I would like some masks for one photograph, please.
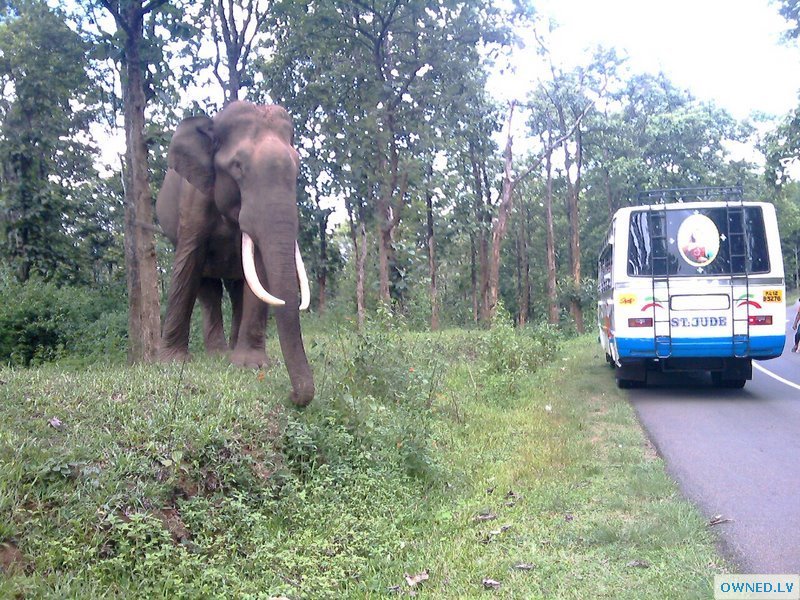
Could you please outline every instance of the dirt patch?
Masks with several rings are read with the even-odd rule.
[[[152,514],[161,521],[163,525],[171,535],[175,543],[182,543],[190,540],[192,536],[190,532],[184,523],[177,509],[173,507],[166,507],[168,508],[155,509]]]
[[[8,575],[25,572],[29,566],[29,564],[23,553],[19,549],[14,542],[9,542],[0,543],[0,573]]]

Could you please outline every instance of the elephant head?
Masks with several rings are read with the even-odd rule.
[[[242,244],[231,252],[238,263],[233,274],[226,272],[221,278],[244,277],[248,287],[256,297],[273,307],[281,349],[293,388],[292,399],[295,404],[305,406],[312,400],[314,393],[313,377],[305,353],[300,327],[299,310],[308,307],[310,296],[308,281],[297,243],[298,223],[296,192],[299,157],[293,146],[293,127],[288,113],[281,106],[259,106],[246,102],[233,102],[212,118],[197,117],[186,120],[178,128],[169,152],[169,167],[200,192],[209,204],[207,212],[212,212],[233,231],[232,244]],[[191,134],[178,135],[188,127]],[[240,338],[248,332],[239,332]]]

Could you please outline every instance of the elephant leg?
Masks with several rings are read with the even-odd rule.
[[[206,257],[207,241],[210,219],[208,215],[208,199],[204,194],[176,176],[167,179],[159,197],[159,201],[173,201],[169,195],[178,197],[179,209],[175,256],[168,294],[166,314],[163,322],[161,342],[158,353],[158,359],[162,361],[184,360],[189,358],[188,346],[191,318],[201,282]]]
[[[242,285],[242,312],[241,323],[231,357],[231,362],[236,365],[248,367],[260,367],[268,364],[265,348],[265,332],[268,313],[268,306],[256,297],[247,285]]]
[[[208,354],[222,354],[226,352],[227,346],[225,339],[221,306],[222,302],[222,284],[220,280],[212,278],[203,278],[199,287],[198,296],[201,305],[203,316],[204,345]]]
[[[179,243],[170,283],[167,304],[167,309],[162,328],[161,342],[158,353],[158,359],[166,362],[174,360],[185,360],[190,358],[188,348],[191,318],[200,285],[202,271],[203,253],[200,248],[182,247]]]
[[[230,333],[229,348],[231,349],[235,348],[237,343],[242,319],[243,303],[243,280],[233,280],[227,279],[223,281],[230,298],[232,309],[231,334]]]

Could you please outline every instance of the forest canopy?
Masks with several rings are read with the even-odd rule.
[[[147,333],[136,346],[137,329],[157,328],[161,299],[169,279],[171,247],[155,226],[151,208],[166,171],[166,149],[175,126],[187,115],[214,114],[233,99],[282,104],[294,119],[295,144],[301,156],[300,243],[312,279],[313,311],[360,324],[382,304],[417,328],[489,325],[498,316],[522,325],[544,321],[582,332],[592,318],[596,256],[611,214],[647,188],[742,184],[748,197],[778,204],[788,277],[798,284],[800,238],[799,191],[789,171],[800,153],[800,108],[765,123],[736,119],[720,106],[699,99],[661,74],[633,72],[613,49],[598,48],[577,65],[566,65],[548,46],[549,24],[537,15],[535,3],[517,2],[506,9],[491,1],[419,0],[243,0],[239,2],[162,0],[92,0],[82,3],[6,0],[0,8],[0,280],[10,290],[28,285],[99,291],[107,298],[128,298],[128,327],[134,358],[147,359]],[[528,74],[505,69],[510,55],[523,43],[538,49],[538,63]],[[509,104],[492,94],[499,77],[523,92]],[[797,2],[785,0],[775,9],[796,26]],[[733,156],[736,143],[753,149],[752,162]]]

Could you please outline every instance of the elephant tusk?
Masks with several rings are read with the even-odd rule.
[[[301,292],[301,301],[299,309],[304,310],[308,309],[310,304],[310,292],[309,281],[299,248],[299,246],[296,241],[295,260]]]
[[[286,305],[284,301],[270,294],[263,287],[260,282],[256,271],[254,258],[255,250],[253,241],[247,233],[242,232],[242,261],[245,278],[249,287],[257,297],[269,305],[280,306]]]

